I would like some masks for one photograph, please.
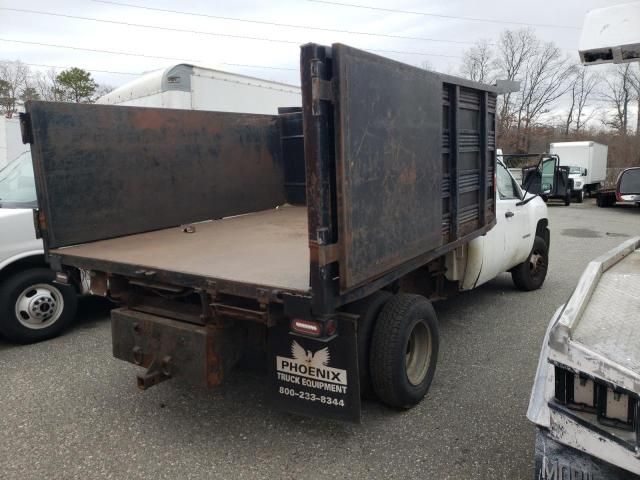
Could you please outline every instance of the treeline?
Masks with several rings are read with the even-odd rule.
[[[520,81],[520,92],[501,95],[498,100],[497,125],[497,144],[507,153],[546,152],[551,141],[593,140],[609,145],[609,166],[616,167],[640,165],[640,65],[636,63],[598,67],[585,67],[577,62],[577,52],[566,54],[552,42],[540,40],[531,29],[504,30],[496,41],[482,40],[464,52],[459,74],[473,80],[488,83],[500,79]]]
[[[99,97],[112,90],[112,87],[98,84],[92,77],[90,72],[75,67],[63,70],[58,73],[53,69],[46,71],[33,70],[27,65],[19,61],[0,61],[0,113],[7,117],[11,117],[19,111],[26,101],[31,100],[60,101],[82,103],[92,103]]]

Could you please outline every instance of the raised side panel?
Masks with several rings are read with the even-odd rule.
[[[334,72],[337,76],[336,129],[338,134],[337,157],[337,185],[341,289],[345,290],[386,272],[402,263],[442,244],[442,167],[441,154],[442,132],[442,98],[438,93],[443,89],[440,75],[340,45],[334,45]]]
[[[277,116],[63,103],[34,102],[27,105],[33,141],[32,149],[38,192],[38,201],[47,224],[43,236],[49,249],[170,227],[186,223],[218,218],[271,208],[285,202],[283,169]]]

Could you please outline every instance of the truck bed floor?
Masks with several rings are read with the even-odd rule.
[[[166,229],[51,250],[51,253],[138,266],[154,269],[191,274],[212,278],[305,292],[309,290],[309,255],[306,206],[286,206],[280,208],[233,217],[193,224],[197,230],[193,233],[185,233],[181,227]]]

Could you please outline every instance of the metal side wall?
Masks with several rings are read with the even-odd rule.
[[[27,104],[26,137],[31,141],[41,217],[41,232],[49,249],[83,243],[272,208],[285,202],[284,178],[278,116],[64,103],[32,102]]]

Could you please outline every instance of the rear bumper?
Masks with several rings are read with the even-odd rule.
[[[551,438],[548,431],[542,428],[537,428],[535,448],[535,480],[542,480],[639,480],[640,476],[634,474],[573,448],[560,443]]]

